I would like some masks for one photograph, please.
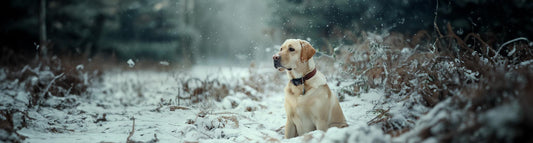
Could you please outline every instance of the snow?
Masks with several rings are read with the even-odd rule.
[[[519,37],[514,39],[513,39],[506,42],[501,45],[498,49],[497,53],[499,53],[502,48],[511,43],[522,40],[524,41],[528,41],[529,43],[529,40],[525,37]]]
[[[516,51],[516,47],[512,47],[514,48],[509,52],[507,56],[512,56]]]
[[[160,61],[159,64],[165,66],[169,66],[170,63],[167,61]]]
[[[533,60],[526,60],[528,61],[524,61],[519,64],[521,66],[526,66],[532,63],[533,63]]]
[[[17,110],[12,116],[14,126],[19,134],[28,137],[23,142],[123,142],[127,140],[147,142],[155,141],[168,142],[439,142],[449,134],[450,128],[456,128],[461,131],[467,130],[478,124],[484,124],[474,134],[484,137],[493,135],[509,141],[520,132],[513,128],[523,116],[518,101],[513,101],[502,106],[490,109],[475,116],[466,109],[480,109],[481,106],[474,107],[472,101],[463,101],[469,95],[446,98],[430,108],[418,103],[423,103],[422,94],[413,92],[407,96],[398,96],[393,94],[404,94],[410,88],[404,85],[399,93],[387,93],[384,88],[363,89],[370,87],[356,86],[361,80],[343,77],[337,70],[326,73],[329,86],[336,95],[342,97],[341,105],[349,127],[343,128],[331,128],[327,131],[314,131],[295,138],[284,139],[284,128],[286,117],[283,105],[284,99],[283,87],[289,81],[283,72],[279,72],[269,63],[253,64],[248,67],[213,65],[197,65],[187,69],[150,70],[132,69],[125,70],[115,69],[108,70],[81,95],[72,95],[68,92],[63,96],[50,96],[45,100],[39,101],[38,107],[28,108],[33,95],[43,96],[53,94],[47,91],[56,79],[64,77],[61,73],[55,74],[45,67],[24,67],[21,72],[31,73],[28,78],[11,79],[8,70],[0,67],[0,96],[0,110]],[[464,75],[473,80],[478,80],[481,73],[466,69],[462,69]],[[460,62],[442,62],[435,65],[443,69],[460,68],[455,66]],[[27,88],[39,84],[45,92],[30,93]],[[4,130],[0,130],[0,138],[17,138]],[[89,85],[87,73],[77,70],[84,79],[84,84]],[[391,129],[402,129],[401,134],[389,133]],[[428,77],[428,73],[414,73],[418,77]],[[408,82],[417,86],[421,81],[413,79]],[[345,93],[358,87],[361,92]],[[523,66],[531,64],[532,60],[519,63]],[[427,85],[433,90],[438,90],[438,85]],[[466,141],[470,138],[462,137],[453,141]],[[464,102],[464,107],[457,106],[459,101]],[[384,119],[390,124],[374,121]],[[418,62],[414,61],[411,65],[416,66]],[[420,137],[429,133],[430,137]],[[513,77],[512,73],[505,77]]]
[[[131,59],[130,58],[127,62],[128,66],[131,68],[133,68],[135,66],[135,62]]]
[[[492,109],[481,115],[481,118],[478,119],[478,121],[488,123],[488,125],[483,131],[487,132],[490,131],[496,132],[496,135],[500,138],[502,138],[513,137],[517,135],[517,131],[504,127],[509,126],[514,124],[518,124],[516,119],[518,119],[521,117],[520,113],[520,109],[518,101],[513,101],[513,102]],[[511,142],[513,141],[509,140],[507,141]]]
[[[135,130],[130,140],[146,142],[156,140],[167,142],[266,142],[270,141],[293,142],[346,142],[390,142],[391,136],[385,134],[377,127],[368,126],[367,122],[374,118],[377,114],[373,111],[377,100],[382,99],[383,90],[371,90],[358,96],[346,96],[340,104],[350,126],[346,128],[330,128],[327,132],[319,131],[314,131],[296,138],[283,139],[286,116],[283,104],[284,100],[283,85],[273,82],[269,84],[277,90],[256,91],[253,87],[247,86],[243,88],[246,92],[231,90],[228,96],[219,101],[210,99],[195,104],[185,100],[177,102],[176,100],[183,84],[180,80],[188,78],[211,79],[218,79],[223,83],[228,83],[229,88],[243,86],[244,81],[257,74],[273,77],[282,77],[283,81],[287,80],[285,76],[272,76],[279,74],[285,75],[272,68],[269,63],[258,66],[252,73],[249,67],[213,66],[195,66],[188,70],[177,70],[169,72],[144,70],[129,71],[111,70],[104,72],[101,83],[92,85],[87,96],[68,95],[61,97],[53,96],[44,102],[42,108],[34,108],[28,109],[28,116],[34,119],[29,122],[29,127],[18,130],[20,134],[29,137],[23,142],[125,142],[133,127],[133,117],[135,121]],[[26,93],[13,92],[21,89],[14,90],[2,90],[3,94],[14,95],[21,94],[15,98],[1,98],[1,103],[13,103],[22,104],[16,106],[26,106],[27,102],[16,102],[12,100],[28,101]],[[345,84],[335,86],[334,80],[329,82],[330,86],[334,92],[338,92]],[[37,78],[56,78],[52,73],[42,72]],[[71,107],[62,109],[50,108],[60,104]],[[19,83],[19,81],[0,84],[6,86]],[[4,72],[0,72],[0,78],[5,78]],[[256,99],[246,94],[251,94],[260,98]],[[180,96],[186,96],[185,92]],[[14,86],[20,88],[24,86]]]
[[[84,68],[85,67],[81,64],[79,65],[77,65],[76,68],[78,70],[83,70]]]

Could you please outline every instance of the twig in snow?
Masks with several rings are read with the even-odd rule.
[[[285,127],[284,125],[282,126],[274,131],[276,131],[276,132],[284,134],[282,132]]]
[[[105,112],[102,116],[102,118],[100,118],[93,122],[95,123],[107,121],[106,117],[106,113]]]
[[[438,7],[439,1],[437,0],[436,3],[436,8],[434,13],[435,15],[433,24],[434,28],[437,32],[438,33],[438,37],[436,38],[434,43],[432,47],[435,48],[430,52],[434,53],[436,50],[436,46],[434,46],[438,43],[440,43],[439,39],[443,37],[444,37],[440,31],[438,26],[437,23],[438,11]]]
[[[263,139],[268,142],[280,142],[279,139],[273,137],[263,132],[259,132],[263,135]]]
[[[189,108],[180,106],[169,106],[170,111],[175,111],[176,109],[183,110],[191,110]]]
[[[51,87],[54,82],[55,84],[55,80],[59,78],[65,74],[63,73],[61,73],[61,74],[53,78],[47,86],[42,92],[40,96],[40,98],[44,98],[44,96],[48,91]]]
[[[151,140],[151,142],[158,142],[160,140],[156,137],[158,136],[154,133],[154,139]]]
[[[133,123],[131,132],[130,132],[128,137],[127,138],[127,143],[132,143],[136,141],[131,140],[131,138],[133,135],[135,131],[135,119],[136,118],[132,117]]]
[[[383,83],[387,84],[388,79],[389,75],[388,71],[387,70],[387,65],[388,64],[384,63],[382,64],[384,69],[385,75],[385,79]]]
[[[368,122],[367,123],[368,125],[372,125],[383,121],[383,120],[387,120],[389,117],[388,113],[390,110],[390,108],[386,110],[382,109],[378,109],[374,111],[379,112],[381,113]]]
[[[529,41],[527,38],[523,37],[518,37],[520,38],[516,38],[512,40],[508,41],[501,45],[498,49],[498,52],[497,50],[495,57],[497,54],[498,56],[502,48],[509,44],[520,40]]]
[[[440,31],[437,24],[438,11],[438,7],[439,1],[437,0],[436,4],[436,8],[434,13],[435,15],[434,20],[434,24],[433,22],[434,26],[435,29],[439,35],[439,37],[437,39],[438,42],[438,39],[444,37]]]

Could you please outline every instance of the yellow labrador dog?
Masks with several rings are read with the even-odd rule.
[[[302,135],[308,132],[318,129],[324,131],[331,127],[344,127],[348,126],[337,98],[331,91],[327,84],[325,76],[319,71],[317,71],[313,57],[316,51],[307,41],[296,39],[288,39],[282,45],[279,52],[273,56],[274,63],[274,67],[280,71],[287,70],[287,75],[291,80],[285,88],[285,108],[287,116],[287,120],[285,128],[285,138],[290,138]]]

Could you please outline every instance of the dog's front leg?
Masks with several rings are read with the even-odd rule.
[[[328,128],[328,123],[324,120],[320,120],[316,122],[315,125],[318,130],[322,130],[322,131],[326,132]]]
[[[285,126],[285,137],[286,139],[294,137],[298,136],[297,135],[296,127],[295,125],[292,121],[292,119],[288,118]]]

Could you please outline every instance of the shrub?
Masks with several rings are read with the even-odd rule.
[[[421,31],[410,37],[397,33],[387,33],[378,35],[370,33],[364,35],[360,43],[350,47],[339,49],[340,53],[344,75],[352,78],[356,81],[343,89],[343,95],[356,95],[367,90],[360,89],[380,88],[385,91],[385,98],[378,102],[375,109],[378,116],[368,123],[382,128],[385,132],[397,137],[413,129],[421,117],[426,116],[438,103],[453,106],[455,110],[462,110],[463,117],[451,116],[438,122],[443,123],[445,128],[440,133],[448,136],[438,136],[441,141],[449,141],[458,134],[465,134],[472,135],[479,132],[489,121],[475,126],[469,125],[467,129],[463,129],[456,132],[455,128],[463,122],[471,122],[487,113],[469,108],[478,107],[486,110],[495,109],[516,101],[522,95],[528,93],[526,86],[530,84],[529,80],[533,72],[530,65],[533,57],[531,50],[532,46],[525,38],[519,38],[510,42],[497,46],[484,41],[478,34],[472,33],[468,34],[462,39],[454,33],[452,28],[448,23],[447,28],[447,35],[438,34],[431,36],[425,31]],[[437,134],[428,131],[433,127],[427,125],[427,130],[423,131],[417,130],[420,138],[425,139]],[[516,133],[516,137],[508,137],[493,136],[502,141],[514,141],[522,136]],[[527,127],[512,126],[511,128],[518,132],[523,133]],[[514,125],[527,123],[527,119],[520,117]],[[526,105],[521,105],[518,111],[520,115],[524,114]],[[481,137],[490,137],[496,133],[492,132]],[[448,103],[441,103],[450,99],[453,100]],[[483,141],[476,137],[471,137],[477,140]],[[453,141],[468,141],[466,140],[457,140]]]

